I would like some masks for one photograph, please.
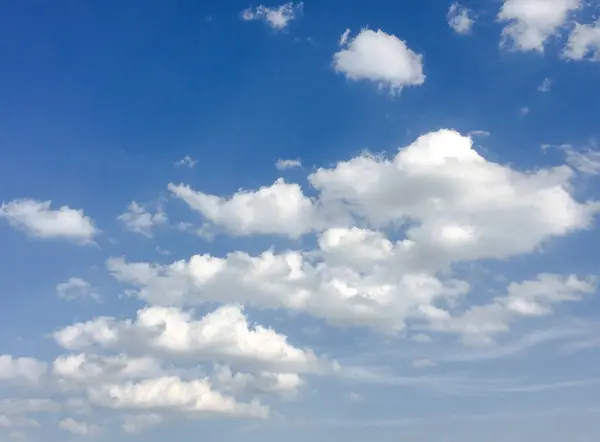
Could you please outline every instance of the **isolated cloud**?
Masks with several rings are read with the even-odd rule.
[[[56,287],[57,296],[62,299],[67,301],[71,301],[91,299],[96,302],[101,302],[102,297],[90,283],[80,278],[72,277],[66,281],[58,284]]]
[[[283,170],[302,167],[302,162],[298,159],[279,159],[275,164],[277,169],[279,170]]]
[[[0,382],[4,381],[11,382],[25,382],[37,384],[47,370],[47,364],[32,358],[23,357],[21,358],[16,358],[10,355],[0,355]]]
[[[41,238],[61,238],[74,240],[85,243],[90,241],[98,232],[90,218],[84,215],[83,211],[72,209],[67,206],[63,206],[57,209],[51,209],[51,201],[42,202],[31,199],[17,199],[0,205],[0,219],[4,218],[14,227],[25,231],[33,236]]]
[[[519,51],[543,51],[547,40],[558,33],[564,26],[572,13],[582,6],[582,0],[505,0],[497,17],[498,21],[506,24],[502,32],[502,38],[501,45]]]
[[[198,162],[197,160],[193,159],[190,155],[186,155],[175,163],[175,165],[179,167],[183,167],[194,168]]]
[[[94,434],[100,431],[100,427],[93,424],[82,422],[77,421],[72,418],[67,418],[59,421],[58,426],[61,429],[76,435],[82,436],[86,436]]]
[[[453,3],[450,7],[447,16],[449,26],[456,32],[461,35],[465,35],[470,33],[475,21],[472,17],[472,12],[467,8],[463,6],[458,3]]]
[[[153,236],[153,228],[159,225],[163,225],[167,223],[167,215],[159,208],[153,213],[152,213],[134,201],[128,206],[128,211],[120,215],[116,218],[123,223],[127,230],[144,235],[149,238]]]
[[[290,2],[274,7],[268,7],[261,5],[254,7],[250,7],[244,10],[241,15],[242,19],[246,21],[254,21],[259,20],[266,23],[275,30],[283,30],[288,26],[290,22],[298,18],[303,12],[303,2],[296,3]]]
[[[544,93],[549,92],[552,86],[552,80],[549,78],[545,78],[538,88],[539,91]]]
[[[591,61],[600,62],[600,20],[592,24],[587,25],[576,23],[569,36],[568,42],[563,54],[566,59],[579,60],[587,59]]]
[[[423,85],[425,79],[423,71],[422,55],[416,53],[409,49],[405,42],[394,35],[378,30],[363,29],[354,38],[350,38],[348,29],[340,39],[341,50],[333,55],[333,65],[336,71],[343,74],[350,80],[354,81],[367,80],[376,83],[379,87],[388,89],[393,93],[399,92],[403,87]]]

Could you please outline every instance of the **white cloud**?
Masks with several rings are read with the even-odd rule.
[[[274,182],[271,186],[263,187],[256,191],[240,191],[229,198],[224,198],[195,191],[188,186],[169,184],[169,190],[176,196],[184,201],[193,209],[201,213],[205,219],[233,234],[240,235],[269,234],[280,234],[296,238],[313,230],[318,220],[317,210],[311,200],[303,194],[301,187],[296,184],[289,184],[280,178]]]
[[[0,355],[0,381],[6,381],[25,382],[37,384],[47,370],[47,364],[32,358],[23,357],[21,358],[15,358],[10,355]]]
[[[277,169],[279,170],[283,170],[302,167],[302,162],[298,159],[279,159],[275,164]]]
[[[376,31],[364,29],[355,37],[351,38],[347,30],[340,39],[342,49],[333,55],[333,64],[336,71],[343,74],[352,81],[368,80],[376,83],[379,87],[388,89],[392,93],[397,93],[405,86],[418,86],[423,84],[425,80],[423,70],[422,55],[417,54],[407,47],[406,43],[394,35],[386,33],[380,30]]]
[[[530,108],[528,107],[523,107],[519,109],[519,115],[522,117],[524,117],[529,114],[530,110]]]
[[[447,16],[449,26],[456,32],[461,35],[465,35],[470,33],[475,21],[472,17],[472,12],[468,9],[458,3],[453,3],[450,7]]]
[[[277,394],[284,396],[295,396],[304,383],[300,376],[296,373],[282,373],[262,372],[257,374],[243,373],[233,373],[229,367],[225,366],[218,366],[212,379],[214,384],[224,391],[240,394],[258,394],[262,393]]]
[[[118,280],[139,287],[139,298],[156,305],[200,305],[206,302],[237,302],[263,308],[275,308],[304,312],[338,325],[362,325],[389,332],[403,328],[411,322],[446,314],[436,307],[469,293],[469,284],[452,277],[448,272],[453,264],[484,259],[505,259],[521,254],[534,252],[549,239],[590,227],[600,206],[596,201],[580,203],[571,196],[573,170],[566,166],[522,172],[508,166],[488,161],[473,148],[471,139],[450,130],[441,130],[420,137],[409,146],[401,148],[392,159],[361,155],[327,169],[319,169],[309,176],[309,182],[319,195],[310,203],[322,210],[334,209],[349,214],[364,227],[332,227],[318,233],[316,250],[275,252],[271,250],[254,256],[241,252],[232,252],[223,257],[199,255],[167,265],[128,263],[121,259],[109,260],[108,267]],[[370,229],[401,228],[403,237],[393,242],[381,232]],[[265,231],[260,218],[254,218],[251,231]],[[242,218],[234,208],[227,208],[232,219]],[[211,196],[225,206],[237,197],[222,201],[219,197]],[[297,188],[297,201],[305,201],[303,193]],[[243,194],[252,202],[255,193]],[[271,198],[270,205],[280,204],[276,198]]]
[[[184,166],[190,168],[194,168],[198,161],[192,158],[190,155],[186,155],[175,163],[176,167],[180,167]]]
[[[596,285],[593,279],[584,280],[572,275],[567,277],[551,274],[541,274],[534,280],[508,284],[506,296],[495,298],[493,302],[489,304],[469,308],[466,312],[454,317],[448,312],[437,309],[423,312],[428,318],[433,330],[456,333],[461,334],[466,343],[487,344],[491,343],[494,335],[510,331],[510,323],[518,317],[537,317],[552,314],[554,305],[566,302],[578,301],[582,295],[595,293]]]
[[[569,36],[568,44],[563,53],[563,57],[574,60],[582,60],[587,58],[592,61],[600,62],[600,20],[592,24],[588,25],[576,23]]]
[[[543,51],[547,40],[558,33],[565,25],[573,12],[579,9],[582,5],[582,0],[505,0],[498,14],[497,20],[506,24],[502,32],[502,45],[518,51]]]
[[[100,427],[93,424],[82,422],[77,421],[72,418],[67,418],[58,422],[58,427],[61,429],[76,435],[85,436],[92,435],[100,431]]]
[[[242,11],[241,18],[246,21],[252,21],[259,20],[264,22],[276,30],[283,30],[288,26],[290,22],[298,18],[303,12],[303,3],[301,2],[297,3],[289,2],[276,7],[268,7],[261,5],[254,8],[248,8]]]
[[[417,369],[422,369],[434,367],[437,365],[435,362],[430,359],[418,359],[414,361],[413,360],[412,366]]]
[[[162,377],[151,379],[147,379],[137,383],[130,382],[122,384],[107,384],[89,389],[89,397],[91,402],[97,405],[117,409],[156,410],[168,410],[193,413],[219,414],[237,416],[245,416],[259,418],[266,418],[269,413],[268,408],[255,401],[251,403],[241,403],[214,390],[206,379],[200,379],[189,381],[183,381],[177,377]]]
[[[588,175],[600,175],[600,150],[596,150],[589,148],[582,151],[576,150],[570,146],[565,146],[566,160],[569,165],[581,173]]]
[[[124,431],[130,434],[134,434],[139,433],[145,430],[150,427],[158,425],[163,422],[163,417],[158,414],[139,414],[137,415],[128,415],[124,417],[124,421],[122,427]]]
[[[545,78],[538,88],[539,91],[544,93],[549,92],[552,86],[552,80],[549,78]]]
[[[131,358],[124,354],[116,356],[106,356],[83,354],[75,354],[59,356],[53,363],[53,371],[54,375],[70,383],[92,384],[93,383],[134,379],[141,379],[160,375],[162,372],[159,361],[151,357],[147,357]]]
[[[169,355],[208,361],[220,361],[233,364],[241,364],[245,367],[252,366],[279,371],[318,371],[330,368],[331,364],[321,360],[310,351],[294,347],[287,342],[287,338],[270,329],[259,326],[251,328],[241,308],[234,305],[220,307],[199,320],[193,320],[193,312],[186,312],[175,308],[157,307],[148,307],[139,311],[136,320],[118,322],[113,318],[101,317],[85,323],[78,323],[55,332],[54,336],[58,344],[67,349],[74,350],[86,348],[97,345],[107,348],[131,350],[153,354],[157,352]]]
[[[74,240],[84,243],[89,243],[98,232],[90,218],[84,215],[83,211],[72,209],[67,206],[63,206],[57,209],[51,209],[51,201],[42,202],[31,199],[17,199],[0,205],[0,218],[6,219],[13,227],[21,229],[36,237],[43,238],[62,238]]]
[[[59,298],[68,301],[72,301],[90,299],[96,302],[101,302],[102,298],[101,296],[91,284],[81,278],[71,277],[67,281],[60,283],[56,286],[56,291]]]
[[[159,225],[163,225],[167,223],[167,217],[163,211],[159,208],[156,212],[151,213],[134,201],[129,206],[127,211],[117,217],[118,220],[122,222],[129,231],[141,234],[149,238],[153,236],[152,229]]]

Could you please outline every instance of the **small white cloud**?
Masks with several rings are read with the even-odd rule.
[[[275,164],[277,169],[279,170],[283,170],[302,167],[302,162],[298,159],[279,159]]]
[[[159,208],[156,212],[151,213],[136,202],[134,200],[128,207],[127,211],[117,217],[118,220],[122,222],[129,231],[141,234],[149,238],[153,236],[152,229],[158,225],[163,225],[167,223],[167,215]]]
[[[600,62],[600,20],[590,25],[584,25],[577,23],[571,31],[567,45],[563,53],[564,58],[575,60],[582,60],[586,58],[591,61]]]
[[[519,109],[519,115],[522,117],[524,117],[529,114],[530,110],[530,108],[528,107],[523,107]]]
[[[182,159],[178,160],[175,164],[177,167],[181,167],[186,166],[184,167],[194,168],[198,161],[194,159],[189,155],[185,155]]]
[[[412,366],[417,369],[421,369],[435,367],[437,364],[433,361],[429,359],[419,359],[414,361],[413,360]]]
[[[76,435],[85,436],[91,435],[97,433],[101,428],[93,424],[83,422],[79,422],[71,418],[67,418],[58,422],[58,427],[61,429]]]
[[[549,92],[552,86],[552,80],[549,78],[545,78],[538,88],[538,91],[545,93]]]
[[[502,32],[501,45],[517,51],[536,51],[543,52],[546,41],[565,26],[572,13],[580,8],[583,4],[581,0],[505,0],[497,17],[498,21],[506,24]]]
[[[91,284],[80,278],[72,277],[65,282],[59,283],[56,287],[56,291],[59,298],[68,301],[90,299],[97,302],[101,302],[101,296]]]
[[[51,209],[51,201],[42,202],[31,199],[18,199],[7,203],[3,203],[0,207],[0,218],[6,219],[13,227],[21,229],[36,237],[43,238],[61,238],[74,240],[84,243],[89,243],[98,232],[90,218],[84,215],[82,210],[71,209],[67,206],[63,206],[57,209]]]
[[[389,89],[391,93],[397,93],[405,86],[418,86],[424,84],[425,78],[423,72],[422,55],[416,53],[407,47],[406,43],[394,35],[378,30],[363,29],[356,37],[350,39],[348,29],[340,39],[342,50],[333,55],[333,64],[336,72],[344,74],[347,78],[353,81],[367,80],[376,83],[380,87]]]
[[[482,130],[474,130],[469,132],[466,134],[470,137],[487,137],[491,135],[492,134],[488,131]]]
[[[470,33],[475,21],[472,17],[471,11],[458,3],[453,3],[450,7],[447,16],[449,26],[456,32],[461,35],[465,35]]]
[[[261,5],[254,8],[251,7],[244,10],[241,14],[242,19],[246,21],[254,21],[259,20],[264,22],[276,30],[283,30],[288,26],[290,22],[298,18],[303,12],[303,2],[296,3],[290,2],[276,7],[268,7]]]

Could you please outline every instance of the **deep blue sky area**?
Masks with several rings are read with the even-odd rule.
[[[116,442],[178,440],[318,441],[437,441],[443,439],[469,442],[598,440],[598,316],[600,308],[596,292],[600,244],[597,224],[600,166],[600,44],[599,3],[521,0],[377,0],[371,1],[313,0],[283,5],[276,2],[156,0],[52,1],[0,1],[0,441],[112,440]],[[222,307],[237,310],[248,324],[225,314],[206,330],[174,324],[164,344],[150,343],[167,323],[142,333],[134,323],[137,310],[155,312],[166,307],[197,321]],[[230,269],[244,260],[227,255],[237,252],[254,256],[273,252],[273,261],[255,263],[208,286],[212,263],[192,264],[194,254],[223,258]],[[287,252],[303,257],[305,275],[280,279],[295,263],[273,264]],[[135,375],[118,365],[128,358],[146,358],[161,366]],[[326,249],[327,233],[362,231],[361,246],[342,240]],[[152,397],[141,390],[145,383],[168,379],[182,384]],[[367,152],[378,154],[368,174],[352,176],[352,159],[367,161]],[[272,365],[289,350],[308,358],[303,365]],[[50,411],[13,405],[33,398],[55,401]],[[414,241],[414,254],[399,246],[394,259],[384,239]],[[281,176],[290,193],[258,199]],[[110,324],[73,327],[64,341],[54,331],[102,317]],[[215,374],[225,365],[245,379],[227,384]],[[231,401],[219,408],[216,399],[193,382],[203,382]],[[416,159],[386,164],[410,145]],[[61,372],[56,357],[83,357]],[[437,134],[429,148],[412,144],[424,134]],[[466,284],[455,294],[440,289],[457,279]],[[422,69],[422,81],[401,77],[412,67]],[[540,290],[513,286],[531,280],[544,281]],[[268,384],[283,373],[300,384]],[[291,11],[279,27],[271,18],[286,7]],[[315,185],[320,167],[331,175],[321,188]],[[186,185],[204,206],[181,196]],[[276,167],[277,160],[298,160],[297,167]],[[270,417],[252,415],[259,401]],[[573,48],[582,40],[588,45],[580,57]],[[335,64],[344,51],[353,63]],[[433,278],[440,292],[428,299]],[[201,348],[190,348],[203,339],[215,339]],[[305,368],[322,360],[329,368]],[[541,34],[537,48],[526,46]],[[461,150],[471,136],[473,149]]]

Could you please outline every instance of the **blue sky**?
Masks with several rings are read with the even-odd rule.
[[[380,1],[347,3],[340,0],[273,3],[126,0],[95,2],[7,2],[0,6],[0,313],[0,440],[60,441],[75,440],[155,441],[207,439],[264,441],[405,440],[428,442],[447,437],[468,441],[596,441],[600,435],[597,283],[600,243],[598,232],[600,153],[598,142],[600,34],[600,3],[575,0]]]

